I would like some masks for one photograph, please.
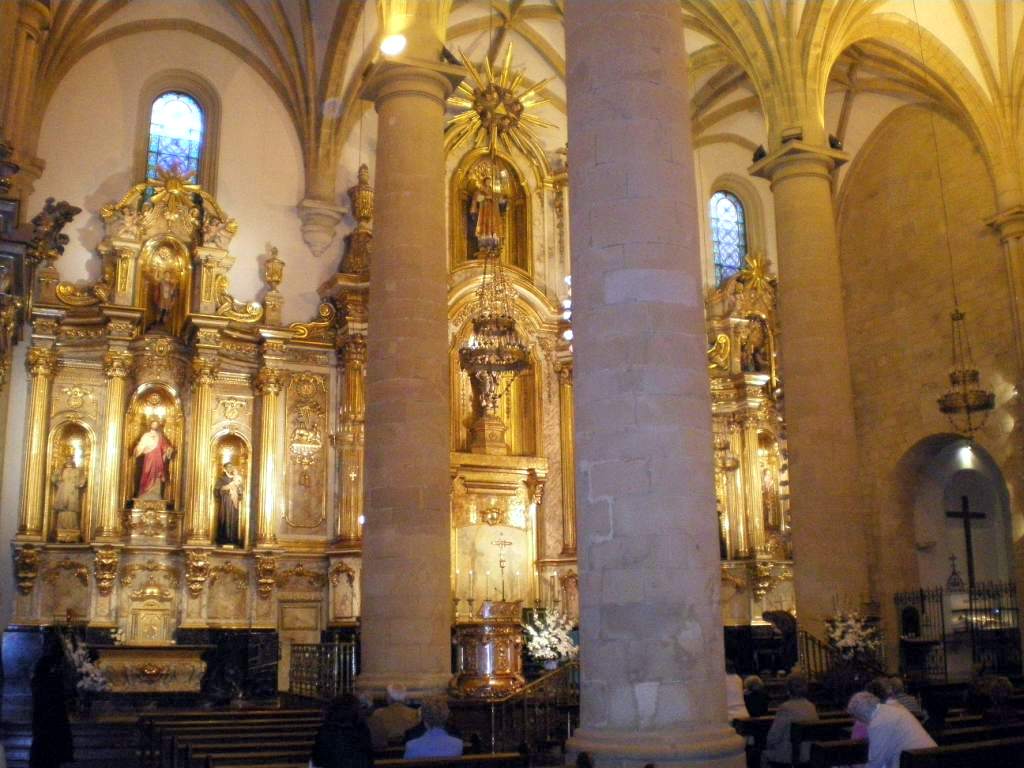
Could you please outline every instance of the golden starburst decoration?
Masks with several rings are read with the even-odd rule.
[[[475,146],[482,145],[494,150],[500,146],[508,152],[515,148],[526,156],[544,160],[545,153],[533,133],[534,128],[555,127],[527,111],[547,102],[539,93],[552,78],[548,78],[527,87],[524,83],[525,75],[521,72],[514,72],[512,66],[512,45],[508,44],[501,69],[496,71],[489,60],[485,57],[482,73],[461,49],[459,55],[470,76],[459,85],[456,93],[448,99],[449,105],[464,110],[448,121],[447,149],[451,151],[468,142]]]

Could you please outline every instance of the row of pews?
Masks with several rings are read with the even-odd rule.
[[[986,723],[982,716],[966,714],[962,711],[951,711],[943,729],[931,734],[939,747],[906,751],[901,755],[900,768],[999,768],[1024,767],[1024,720],[1001,723]],[[868,741],[849,739],[853,721],[842,712],[822,712],[819,719],[793,722],[790,733],[794,768],[834,768],[863,764],[868,760]],[[737,732],[748,739],[748,766],[758,766],[773,716],[737,719],[734,723]]]
[[[229,711],[154,712],[139,718],[141,768],[306,768],[322,718],[320,708],[278,709]],[[440,760],[402,760],[403,748],[399,747],[375,755],[374,765],[383,768],[435,768],[443,764],[465,768],[526,768],[527,757],[518,753],[501,753],[464,756],[460,758]]]

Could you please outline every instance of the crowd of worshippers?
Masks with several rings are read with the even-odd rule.
[[[395,756],[400,751],[403,759],[444,758],[461,756],[465,750],[462,736],[452,722],[446,700],[442,697],[425,697],[417,708],[407,704],[407,689],[398,683],[387,686],[387,705],[374,708],[370,697],[345,694],[332,701],[316,737],[310,763],[315,768],[367,768],[373,765],[374,756]],[[466,751],[479,751],[479,744],[474,742]]]
[[[849,699],[846,711],[854,720],[850,739],[868,741],[868,762],[862,768],[898,768],[902,751],[938,746],[930,734],[943,730],[949,702],[938,698],[926,712],[919,700],[907,692],[900,677],[877,677]],[[808,681],[801,673],[795,671],[786,678],[787,699],[779,705],[765,740],[765,748],[761,757],[761,768],[788,768],[795,763],[790,731],[792,723],[819,719],[817,707],[808,698]],[[1020,712],[1010,705],[1014,689],[1007,677],[978,675],[965,692],[964,703],[967,714],[981,715],[985,724],[1005,724],[1020,719]],[[769,701],[764,682],[756,674],[742,679],[727,667],[727,703],[730,719],[769,715]],[[807,762],[808,754],[799,755],[800,762]]]

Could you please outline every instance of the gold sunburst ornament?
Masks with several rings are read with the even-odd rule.
[[[496,71],[489,60],[485,58],[482,72],[470,61],[465,52],[460,50],[460,57],[470,76],[448,100],[449,105],[464,110],[449,121],[449,131],[446,143],[449,151],[469,142],[474,146],[485,145],[493,151],[500,146],[507,151],[515,148],[528,157],[544,159],[544,151],[534,136],[532,129],[555,126],[527,112],[548,100],[538,94],[552,78],[545,79],[527,88],[524,84],[524,74],[512,70],[512,44],[508,45],[501,68]]]

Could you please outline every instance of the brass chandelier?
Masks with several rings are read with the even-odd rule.
[[[983,426],[989,412],[994,408],[995,397],[993,392],[983,389],[980,384],[979,370],[974,366],[963,312],[956,306],[951,315],[952,329],[952,366],[949,374],[950,388],[938,400],[939,410],[946,415],[955,430],[969,438]]]

